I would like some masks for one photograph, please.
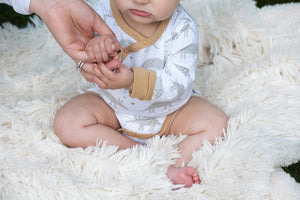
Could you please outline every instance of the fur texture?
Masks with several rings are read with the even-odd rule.
[[[296,200],[300,199],[300,184],[282,170],[280,166],[287,166],[300,160],[300,4],[289,4],[258,9],[252,0],[190,0],[182,2],[199,24],[200,36],[198,77],[194,87],[201,91],[201,95],[224,110],[230,118],[225,139],[217,141],[215,145],[205,144],[202,149],[194,153],[190,165],[195,167],[200,174],[201,184],[188,189],[171,190],[174,188],[166,176],[166,170],[179,155],[177,145],[182,138],[171,137],[165,138],[153,138],[148,145],[116,152],[116,147],[108,146],[71,149],[63,146],[53,131],[52,124],[55,113],[66,101],[85,90],[89,85],[75,68],[75,64],[60,48],[47,29],[38,18],[34,18],[35,27],[30,26],[25,29],[18,29],[7,23],[0,31],[0,160],[0,199],[8,200],[13,199],[92,199],[156,199],[241,200],[267,200]]]

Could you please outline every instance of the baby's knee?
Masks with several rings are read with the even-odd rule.
[[[227,126],[228,118],[226,114],[224,112],[220,111],[220,112],[216,114],[213,118],[211,126],[212,132],[215,133],[215,137],[223,137],[225,132],[226,132]]]
[[[68,146],[70,145],[72,137],[72,124],[70,124],[70,121],[72,121],[72,118],[71,120],[69,115],[68,117],[65,112],[59,111],[55,116],[53,124],[54,131],[55,133],[61,141],[64,144]]]
[[[224,113],[220,116],[219,115],[218,123],[221,130],[221,136],[224,136],[224,132],[226,132],[228,120],[228,116]]]

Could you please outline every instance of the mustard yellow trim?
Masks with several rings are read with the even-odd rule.
[[[97,93],[92,91],[87,91],[83,94],[87,94],[99,97],[101,96]]]
[[[156,73],[153,71],[148,70],[140,67],[132,67],[131,69],[133,70],[134,76],[133,88],[130,94],[131,97],[133,98],[137,98],[141,100],[151,100],[154,92],[154,90],[156,79]]]
[[[171,17],[165,20],[160,23],[157,29],[153,35],[147,38],[148,37],[145,37],[129,26],[123,18],[120,12],[116,6],[114,0],[110,0],[110,4],[113,15],[116,21],[122,30],[132,37],[137,41],[143,40],[149,44],[153,42],[148,42],[153,40],[157,41],[157,40],[161,35],[167,26]],[[148,44],[147,46],[149,46]]]
[[[160,131],[161,132],[159,132],[155,134],[142,134],[130,131],[122,128],[118,129],[119,132],[124,132],[128,135],[135,138],[142,139],[148,139],[156,135],[162,136],[165,135],[168,130],[171,121],[175,112],[172,113],[168,115],[167,116],[164,122]]]
[[[114,0],[110,0],[110,4],[113,15],[116,21],[122,30],[125,32],[137,41],[136,43],[132,44],[127,47],[125,47],[119,55],[120,56],[122,61],[126,58],[129,53],[135,52],[139,50],[149,46],[153,44],[160,38],[167,26],[171,17],[163,21],[161,21],[157,29],[152,36],[148,37],[149,38],[145,37],[129,26],[123,18],[120,12],[116,6]]]

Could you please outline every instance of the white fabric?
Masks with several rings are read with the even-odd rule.
[[[195,87],[202,92],[203,96],[224,110],[230,117],[226,139],[218,142],[215,146],[206,143],[202,149],[194,153],[190,165],[196,167],[202,181],[200,185],[195,185],[190,189],[170,190],[174,188],[166,176],[167,167],[180,155],[176,146],[180,138],[154,138],[145,146],[138,146],[132,149],[116,152],[116,148],[108,146],[71,149],[64,146],[55,135],[53,129],[53,117],[57,109],[74,96],[86,90],[90,86],[75,68],[74,62],[64,54],[47,29],[37,18],[33,19],[36,26],[19,29],[8,24],[0,30],[0,192],[0,199],[7,200],[41,199],[50,200],[86,200],[105,199],[123,200],[131,199],[158,200],[162,199],[183,200],[300,200],[300,185],[279,167],[298,162],[300,158],[300,78],[299,74],[300,64],[300,7],[299,3],[267,7],[262,9],[257,9],[253,0],[184,0],[184,4],[199,24],[200,50],[199,57],[208,64],[199,63]]]
[[[4,3],[9,5],[13,7],[14,10],[18,13],[22,14],[27,15],[32,13],[29,8],[30,2],[30,0],[0,0],[0,3]]]
[[[117,118],[122,128],[136,133],[143,134],[150,134],[159,133],[162,128],[164,122],[166,118],[166,115],[161,116],[157,117],[147,117],[119,112],[115,112]],[[129,136],[125,133],[123,133],[125,136],[130,138],[142,144],[144,144],[149,140],[147,139],[142,139],[134,138]],[[93,92],[100,94],[101,94],[100,88],[96,86],[92,87],[87,90]]]
[[[197,25],[181,6],[178,6],[166,29],[158,41],[154,44],[150,46],[133,53],[130,53],[122,63],[128,67],[142,67],[156,72],[156,83],[153,96],[150,101],[142,101],[136,98],[130,98],[128,90],[124,89],[110,90],[100,91],[100,96],[117,112],[146,117],[156,117],[169,114],[173,112],[186,103],[192,94],[193,81],[195,78],[195,71],[197,64],[197,50],[198,38]],[[109,0],[100,0],[94,7],[97,12],[110,27],[115,34],[121,45],[124,47],[136,42],[136,40],[123,31],[118,25],[113,17],[110,7]]]

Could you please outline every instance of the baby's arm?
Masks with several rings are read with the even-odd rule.
[[[114,36],[109,34],[102,34],[101,36],[97,36],[91,40],[90,41],[87,45],[86,48],[87,53],[90,58],[94,58],[99,63],[104,63],[108,62],[118,55],[118,52],[120,48],[119,44],[115,42]]]
[[[141,100],[150,100],[153,102],[171,102],[186,98],[192,93],[193,82],[195,78],[195,71],[197,64],[198,38],[197,25],[191,21],[190,23],[180,23],[180,25],[174,27],[174,33],[178,34],[174,37],[170,33],[170,40],[166,40],[167,51],[166,56],[167,54],[166,62],[162,63],[163,64],[153,62],[154,64],[163,65],[162,67],[153,65],[154,66],[149,65],[147,68],[139,67],[133,68],[134,74],[134,82],[131,97],[138,98]]]

